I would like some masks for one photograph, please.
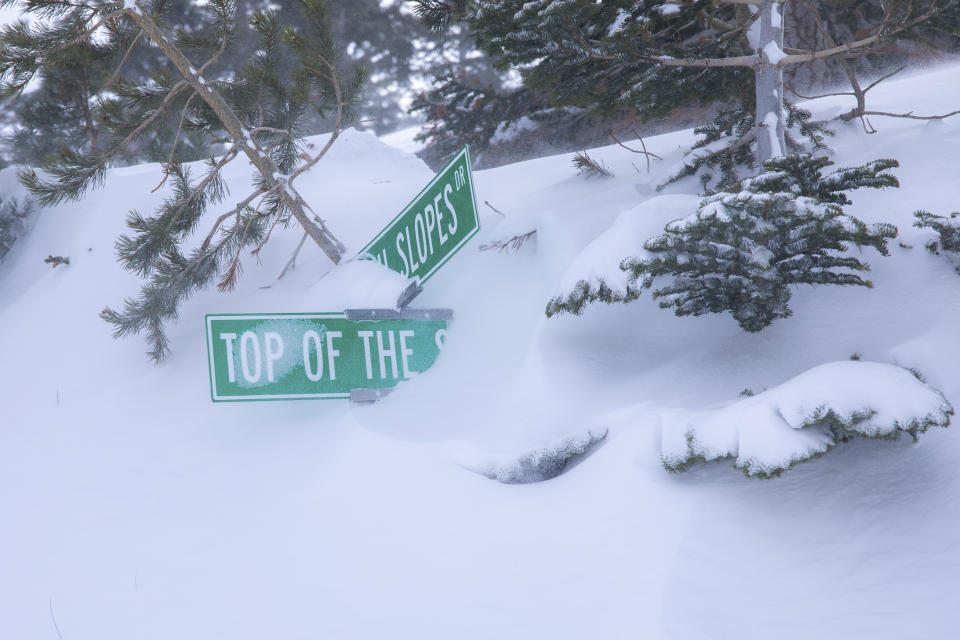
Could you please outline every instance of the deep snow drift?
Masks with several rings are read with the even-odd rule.
[[[617,173],[616,179],[587,181],[576,176],[567,154],[476,173],[482,232],[430,281],[412,306],[455,310],[445,350],[435,366],[372,407],[337,401],[213,404],[209,399],[203,316],[209,313],[342,311],[344,307],[389,304],[398,282],[367,288],[369,265],[331,272],[320,250],[305,248],[292,275],[275,280],[301,236],[294,228],[277,235],[230,296],[208,291],[191,298],[170,333],[174,355],[157,368],[148,363],[139,340],[114,341],[98,310],[136,293],[139,283],[117,265],[111,249],[129,207],[149,211],[158,200],[159,165],[111,170],[105,187],[82,202],[44,210],[0,267],[0,510],[0,638],[55,638],[76,639],[171,638],[893,638],[946,637],[960,624],[955,591],[960,568],[960,436],[955,427],[893,442],[853,441],[772,481],[749,480],[724,461],[670,475],[660,462],[668,437],[723,413],[758,406],[803,412],[781,398],[785,384],[817,366],[870,365],[898,373],[914,367],[955,406],[960,406],[960,277],[949,262],[922,249],[930,234],[910,226],[916,208],[944,214],[960,207],[955,155],[960,123],[876,119],[877,135],[866,135],[857,123],[840,126],[831,142],[838,167],[887,156],[901,161],[899,191],[854,191],[848,212],[867,222],[894,222],[902,233],[889,258],[869,255],[875,288],[799,288],[790,302],[795,314],[758,334],[745,334],[729,316],[676,318],[645,295],[629,305],[594,305],[581,317],[544,317],[544,307],[580,266],[603,269],[581,253],[627,210],[616,232],[617,251],[627,251],[697,204],[695,180],[657,190],[694,138],[688,130],[648,139],[647,148],[663,157],[648,175],[630,152],[616,146],[589,151]],[[349,133],[300,185],[303,194],[349,247],[359,250],[432,176],[419,160],[366,134]],[[953,109],[960,68],[946,68],[876,87],[870,97],[876,110],[937,112]],[[592,454],[552,481],[505,485],[482,475],[509,476],[513,460],[537,467],[542,446],[587,446],[588,434],[607,434]],[[899,384],[867,389],[837,373],[871,403],[878,394],[930,407],[933,396],[903,395]],[[478,251],[477,247],[536,229],[536,237],[516,252]],[[235,196],[247,192],[249,171],[237,164],[227,178]],[[840,97],[809,104],[819,118],[849,108]],[[51,254],[71,257],[70,266],[51,269],[42,259]],[[5,194],[18,191],[10,170],[0,175]]]

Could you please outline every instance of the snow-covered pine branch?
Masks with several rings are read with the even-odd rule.
[[[662,420],[661,456],[664,467],[675,472],[688,470],[694,463],[730,459],[735,467],[751,478],[773,478],[800,463],[820,457],[841,443],[857,438],[895,440],[907,433],[915,440],[931,427],[947,427],[955,411],[939,391],[925,384],[909,371],[890,364],[858,361],[843,361],[818,366],[776,387],[732,403],[720,409],[689,415],[664,416]]]
[[[666,225],[664,233],[646,242],[643,254],[623,262],[623,268],[631,274],[627,284],[638,289],[652,287],[655,281],[666,278],[666,282],[652,292],[662,308],[671,308],[679,316],[730,312],[744,331],[760,331],[775,320],[793,315],[789,305],[792,287],[799,284],[823,285],[828,284],[872,287],[872,283],[858,274],[869,270],[868,264],[846,253],[850,246],[871,247],[888,256],[887,241],[897,236],[897,228],[888,224],[868,225],[844,212],[840,205],[849,202],[842,190],[863,187],[881,188],[899,186],[894,177],[884,172],[899,165],[893,160],[882,160],[822,177],[822,169],[832,164],[828,159],[803,155],[776,158],[764,163],[765,172],[728,191],[720,192],[703,200],[695,213]]]

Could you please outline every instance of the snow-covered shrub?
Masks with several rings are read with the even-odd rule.
[[[501,457],[495,460],[485,460],[468,463],[467,467],[491,479],[508,484],[525,484],[549,480],[566,472],[591,454],[603,444],[608,434],[606,429],[598,431],[589,431],[576,437],[566,437],[543,447],[512,457]]]
[[[704,199],[696,213],[666,225],[664,233],[646,242],[642,255],[623,261],[622,268],[630,273],[630,285],[636,289],[651,287],[659,277],[669,280],[652,293],[663,308],[673,308],[677,316],[730,312],[745,331],[760,331],[778,318],[789,317],[790,285],[802,284],[873,285],[856,273],[869,270],[868,264],[845,254],[850,245],[871,247],[888,256],[887,240],[897,236],[897,228],[888,224],[868,225],[844,212],[840,205],[850,203],[843,191],[854,188],[899,186],[894,177],[882,172],[899,165],[893,160],[880,160],[823,176],[821,170],[833,162],[807,155],[793,155],[764,162],[765,173],[742,182],[736,190],[717,193]]]
[[[940,392],[924,383],[910,371],[889,364],[857,361],[841,361],[818,366],[772,389],[739,400],[721,409],[690,416],[663,420],[661,454],[664,467],[671,471],[685,471],[695,462],[732,459],[734,466],[750,478],[775,478],[798,463],[822,456],[838,444],[858,437],[896,441],[905,432],[915,439],[930,427],[948,427],[954,410]]]
[[[948,217],[940,216],[924,211],[918,211],[914,214],[916,219],[914,226],[920,228],[928,228],[933,230],[938,234],[939,239],[930,241],[925,245],[928,250],[939,255],[945,252],[960,257],[960,212],[954,212]],[[960,264],[957,269],[960,273]]]
[[[0,260],[2,260],[12,247],[14,243],[26,229],[26,222],[33,210],[33,206],[30,200],[19,202],[15,199],[6,199],[0,198]]]

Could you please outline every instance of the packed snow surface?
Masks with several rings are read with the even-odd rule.
[[[690,180],[655,190],[678,167],[695,136],[687,130],[645,140],[650,151],[663,157],[648,174],[636,155],[615,145],[589,151],[618,176],[601,182],[580,179],[566,154],[477,173],[482,232],[432,278],[412,306],[455,310],[445,348],[435,366],[372,407],[329,401],[214,404],[210,402],[203,317],[211,313],[336,312],[353,304],[388,305],[403,284],[374,265],[349,263],[333,271],[321,251],[307,243],[293,272],[276,280],[302,236],[296,228],[280,229],[231,295],[208,291],[192,296],[169,331],[174,354],[158,367],[147,362],[139,338],[116,341],[97,312],[137,293],[140,282],[117,265],[112,246],[131,207],[148,213],[165,195],[158,164],[111,170],[104,187],[84,200],[41,211],[0,267],[0,594],[0,639],[370,638],[779,638],[947,638],[960,626],[960,435],[955,426],[892,442],[854,440],[771,481],[750,480],[725,462],[694,466],[685,475],[666,472],[660,458],[672,424],[699,429],[725,412],[781,409],[786,429],[826,400],[840,412],[865,405],[896,418],[901,409],[929,410],[932,388],[960,407],[960,280],[951,263],[922,249],[930,234],[910,226],[916,208],[946,215],[960,204],[955,152],[960,140],[960,122],[873,119],[880,133],[866,136],[858,122],[840,125],[832,144],[839,167],[888,156],[900,160],[900,190],[854,192],[848,212],[867,222],[893,222],[902,232],[889,257],[869,256],[875,288],[801,287],[793,295],[794,316],[748,335],[727,315],[677,319],[645,294],[629,305],[593,305],[580,317],[544,318],[544,306],[568,278],[617,276],[616,265],[670,220],[694,213],[699,182]],[[352,252],[361,249],[432,177],[422,161],[367,134],[351,132],[297,186]],[[960,68],[945,68],[879,85],[869,96],[873,110],[937,114],[954,108]],[[550,480],[525,484],[497,483],[538,468],[580,446],[589,454]],[[535,228],[537,238],[516,252],[478,251],[479,245]],[[251,169],[239,162],[229,168],[230,206],[249,192]],[[817,118],[849,110],[846,97],[808,103]],[[898,373],[860,377],[839,369],[856,353],[864,366]],[[741,446],[765,425],[752,420],[735,425]],[[10,170],[0,175],[4,194],[20,193]],[[70,257],[69,267],[43,264],[50,254]],[[801,385],[822,364],[838,370]],[[926,386],[901,369],[907,366],[924,374]]]

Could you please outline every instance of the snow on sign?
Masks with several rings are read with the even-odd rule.
[[[479,230],[479,220],[470,165],[469,151],[466,145],[433,179],[409,205],[374,239],[359,254],[376,260],[387,267],[423,284]]]
[[[445,340],[447,321],[453,317],[449,310],[423,310],[398,312],[393,310],[350,310],[340,313],[206,315],[206,322],[212,401],[234,401],[336,398],[373,399],[400,382],[426,370],[435,362]]]

